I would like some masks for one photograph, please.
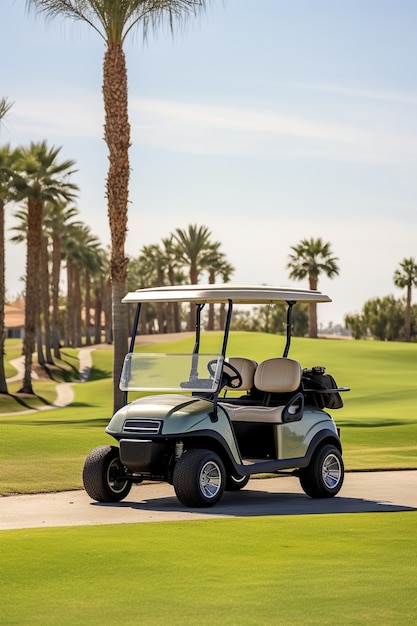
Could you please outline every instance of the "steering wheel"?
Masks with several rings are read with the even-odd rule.
[[[239,371],[234,366],[227,362],[223,362],[223,374],[221,383],[221,387],[226,386],[233,388],[239,388],[242,384],[242,377]],[[208,362],[207,366],[210,376],[214,378],[215,376],[218,361],[219,360],[215,359]],[[229,369],[232,373],[226,371],[224,370]]]

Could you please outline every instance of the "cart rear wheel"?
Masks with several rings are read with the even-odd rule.
[[[299,473],[300,484],[306,494],[313,498],[329,498],[335,496],[340,490],[342,486],[344,477],[344,466],[342,456],[338,448],[332,445],[325,445],[315,453],[311,462],[308,467],[301,469]]]

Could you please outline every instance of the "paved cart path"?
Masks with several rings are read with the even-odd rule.
[[[417,511],[417,470],[393,471],[346,474],[343,488],[337,497],[323,500],[313,500],[306,496],[301,489],[297,478],[291,476],[265,479],[252,479],[243,491],[225,493],[220,503],[209,509],[190,509],[181,505],[176,498],[173,487],[164,483],[147,483],[134,487],[126,500],[115,504],[100,504],[92,501],[83,490],[56,493],[0,497],[0,530],[26,528],[132,523],[206,519],[217,517],[232,518],[270,515],[274,516],[372,512]]]
[[[54,403],[50,405],[44,405],[34,409],[29,409],[17,412],[7,413],[0,413],[0,417],[9,415],[16,416],[24,414],[36,413],[36,412],[64,407],[70,405],[73,401],[75,396],[73,388],[74,383],[58,383],[56,386],[57,397]],[[84,347],[79,349],[78,353],[79,365],[79,383],[86,382],[90,375],[92,364],[92,359],[91,354],[95,347]],[[24,371],[24,357],[19,357],[9,362],[16,368],[17,372],[13,377],[7,379],[7,383],[23,380]],[[32,372],[33,380],[38,378],[37,372]]]

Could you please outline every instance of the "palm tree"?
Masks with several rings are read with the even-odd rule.
[[[78,215],[78,211],[76,207],[63,200],[45,204],[43,221],[44,229],[48,234],[51,241],[51,284],[52,306],[52,323],[51,327],[52,341],[52,347],[55,358],[60,359],[60,342],[59,319],[59,291],[62,256],[63,239],[70,224],[82,225],[80,222],[73,222],[74,218]]]
[[[4,366],[5,324],[5,316],[4,312],[5,302],[5,235],[4,237],[5,225],[4,208],[7,200],[8,188],[8,175],[5,166],[9,160],[10,152],[9,146],[0,148],[0,394],[8,394],[7,382],[6,382]]]
[[[4,366],[4,346],[5,342],[4,321],[5,291],[5,249],[4,226],[5,222],[4,213],[4,208],[7,201],[10,200],[9,193],[9,172],[13,162],[13,158],[10,151],[10,146],[5,146],[0,149],[0,394],[8,394],[7,382],[6,382]],[[0,131],[4,118],[14,104],[2,96],[0,100]]]
[[[110,255],[102,248],[96,251],[99,257],[98,263],[101,268],[99,272],[93,275],[93,282],[92,289],[94,293],[94,344],[100,344],[102,340],[102,322],[103,304],[105,307],[106,301],[106,285],[108,281],[109,259]]]
[[[5,342],[4,321],[4,311],[6,294],[5,285],[5,217],[4,213],[6,204],[14,199],[10,187],[10,180],[14,167],[19,155],[18,150],[11,150],[9,145],[0,147],[0,394],[7,394],[8,390],[5,376],[4,365],[4,346]]]
[[[84,227],[83,232],[83,246],[82,269],[84,277],[84,299],[85,321],[85,325],[86,345],[91,345],[91,341],[92,335],[91,331],[94,324],[91,323],[91,310],[92,306],[91,289],[92,281],[94,277],[102,274],[103,266],[103,250],[97,237],[93,235],[88,227]]]
[[[50,279],[48,245],[48,234],[44,228],[40,243],[39,272],[39,301],[37,327],[37,350],[38,354],[37,359],[39,364],[44,366],[47,363],[53,364],[52,351],[52,336],[50,322],[50,294],[49,283]],[[10,238],[10,242],[19,243],[27,242],[28,216],[28,208],[23,208],[15,212],[14,217],[18,220],[16,225],[12,229],[16,234]],[[43,342],[45,346],[46,357],[43,351]],[[43,325],[44,333],[42,333],[42,327]]]
[[[129,259],[129,267],[127,279],[127,287],[129,291],[150,287],[155,285],[155,275],[154,268],[150,265],[149,260],[144,253],[146,246],[144,246],[139,257]],[[155,309],[150,304],[141,307],[141,312],[139,320],[139,334],[147,334],[149,326],[148,321],[153,326],[154,313]],[[132,325],[134,308],[129,303],[128,310],[130,324],[130,328]]]
[[[127,307],[121,304],[121,300],[124,295],[128,260],[125,253],[129,175],[129,164],[130,128],[128,116],[127,71],[123,47],[126,39],[130,32],[141,26],[144,39],[150,28],[156,30],[160,23],[166,20],[172,31],[175,20],[179,21],[205,7],[206,0],[26,0],[27,7],[44,14],[48,18],[62,17],[86,23],[104,40],[106,47],[103,66],[103,92],[105,115],[104,136],[109,152],[109,167],[106,186],[107,192],[108,214],[111,237],[111,254],[110,271],[112,286],[114,351],[113,368],[114,411],[123,405],[124,397],[118,386],[118,378],[128,346]]]
[[[215,284],[217,276],[221,276],[223,280],[224,275],[229,280],[234,271],[234,267],[227,261],[225,255],[215,247],[213,251],[212,257],[208,259],[209,284]],[[209,306],[208,325],[208,330],[214,330],[214,305],[212,302]],[[220,305],[220,328],[223,328],[223,314],[224,306]]]
[[[48,363],[54,365],[52,354],[52,341],[51,322],[50,307],[51,303],[50,292],[50,274],[49,261],[48,238],[47,233],[43,232],[41,243],[39,264],[40,268],[39,272],[40,282],[40,302],[38,326],[37,332],[38,350],[38,363],[42,365]],[[43,351],[43,345],[45,345],[45,355]]]
[[[179,262],[188,267],[190,284],[197,284],[201,272],[208,267],[208,261],[213,253],[213,245],[210,239],[211,233],[209,229],[205,226],[189,225],[187,230],[177,228],[174,233],[173,237]],[[195,310],[195,306],[191,305],[190,314],[189,329],[193,331],[196,321]],[[217,247],[221,244],[215,244]]]
[[[143,266],[144,271],[149,270],[147,271],[151,284],[155,286],[163,286],[165,282],[165,261],[163,253],[159,245],[157,244],[153,244],[142,247],[142,257],[144,261]],[[158,326],[158,332],[161,333],[166,332],[165,322],[166,318],[164,303],[157,302],[156,305],[156,310]]]
[[[7,114],[10,110],[14,103],[14,102],[9,101],[7,98],[3,97],[1,98],[0,99],[0,130],[4,119]]]
[[[47,238],[43,234],[40,242],[39,265],[39,269],[38,274],[40,283],[39,286],[39,295],[37,329],[36,338],[38,355],[37,356],[38,364],[45,365],[45,357],[43,353],[42,342],[42,316],[44,316],[46,309],[45,326],[45,338],[46,348],[49,353],[48,339],[49,319],[49,302],[45,303],[45,298],[49,300],[48,282],[49,284],[49,273],[47,253]],[[15,212],[14,217],[17,221],[16,225],[12,229],[16,234],[9,238],[12,243],[27,243],[28,211],[26,207]]]
[[[17,152],[11,152],[9,145],[0,148],[0,394],[8,394],[7,382],[5,377],[4,362],[5,329],[4,324],[5,288],[5,237],[4,232],[5,224],[4,209],[7,202],[11,200],[9,187],[10,173]],[[10,110],[14,103],[9,101],[6,97],[0,98],[0,131],[2,126],[4,118]]]
[[[301,280],[308,278],[310,290],[317,290],[319,275],[323,273],[328,277],[332,278],[340,273],[337,263],[338,259],[333,256],[330,243],[324,243],[321,238],[311,238],[302,240],[298,245],[290,247],[293,253],[289,255],[289,261],[286,268],[290,270],[289,278],[296,280]],[[309,303],[309,337],[313,338],[317,338],[317,312],[316,303]]]
[[[178,259],[181,263],[189,268],[189,276],[190,284],[197,284],[200,273],[206,267],[204,261],[208,252],[212,253],[211,232],[206,226],[189,225],[187,230],[178,228],[174,231],[173,240],[175,244]]]
[[[72,222],[65,231],[65,235],[63,241],[63,256],[66,263],[67,281],[66,326],[66,335],[65,344],[74,347],[79,347],[81,344],[82,309],[81,288],[81,277],[85,264],[85,250],[89,236],[89,228],[78,222]]]
[[[410,257],[411,258],[404,258],[400,265],[399,269],[396,270],[394,274],[394,284],[400,288],[406,288],[406,302],[404,318],[404,332],[406,341],[410,341],[411,337],[411,311],[412,289],[413,287],[417,286],[417,265],[414,258]]]
[[[39,143],[31,143],[29,148],[21,148],[21,156],[12,180],[12,185],[18,199],[27,201],[27,240],[25,306],[25,335],[23,345],[23,351],[25,362],[25,369],[23,383],[20,392],[24,393],[33,394],[31,375],[32,357],[36,333],[40,299],[40,273],[43,208],[46,201],[53,202],[60,200],[72,200],[78,187],[68,181],[68,177],[74,173],[74,162],[70,160],[58,164],[57,159],[61,148],[48,148],[45,141]]]
[[[66,266],[66,280],[67,288],[65,324],[66,329],[64,342],[66,346],[76,347],[79,345],[81,337],[76,336],[81,333],[81,289],[80,274],[82,263],[83,246],[81,242],[82,238],[81,232],[82,224],[72,223],[67,230],[63,244],[64,249],[63,254]]]
[[[184,280],[184,275],[181,270],[181,266],[179,264],[172,234],[168,237],[162,239],[162,247],[166,268],[167,277],[169,285],[181,284]],[[181,332],[181,317],[180,304],[177,302],[168,303],[167,310],[167,332]]]
[[[220,264],[217,269],[223,283],[229,282],[232,274],[234,273],[235,269],[232,264],[230,264],[225,258]],[[225,328],[226,316],[226,307],[225,303],[221,303],[220,305],[219,322],[220,328],[223,329]]]

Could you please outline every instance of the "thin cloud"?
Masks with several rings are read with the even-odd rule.
[[[382,102],[417,106],[417,93],[409,92],[402,92],[382,90],[372,90],[340,85],[321,83],[301,84],[303,83],[289,83],[284,87],[298,89],[313,92],[317,92],[341,95],[363,100],[372,100]]]
[[[417,145],[413,136],[408,133],[390,130],[390,124],[380,122],[370,129],[359,116],[348,121],[338,121],[337,110],[329,117],[326,112],[294,116],[278,109],[257,107],[221,106],[165,100],[131,98],[130,109],[133,142],[139,146],[149,146],[157,149],[204,155],[243,156],[254,158],[323,159],[351,162],[406,162],[417,157]],[[57,88],[57,93],[48,98],[18,98],[9,121],[15,136],[46,137],[51,140],[62,142],[66,138],[103,139],[103,106],[100,95],[91,91],[82,89],[62,91]]]
[[[230,131],[244,131],[250,133],[271,133],[309,139],[321,139],[343,141],[348,141],[349,137],[347,133],[335,128],[331,129],[325,124],[320,125],[301,118],[292,117],[279,112],[271,112],[266,110],[248,109],[237,107],[226,107],[167,101],[140,100],[134,109],[146,115],[156,116],[174,124],[178,123],[209,130],[216,129],[222,129]]]
[[[258,108],[226,107],[169,101],[135,100],[131,103],[133,132],[143,141],[161,148],[208,154],[294,158],[314,158],[352,161],[387,162],[406,160],[417,156],[416,144],[412,137],[400,133],[377,129],[369,130],[361,124],[348,124],[326,119],[318,120],[304,116],[292,116],[279,111]]]
[[[14,134],[27,135],[32,137],[63,138],[68,137],[75,138],[101,138],[103,134],[102,130],[104,117],[102,103],[99,97],[90,91],[79,89],[63,90],[57,86],[57,93],[51,96],[35,98],[19,97],[10,117],[10,123]]]

